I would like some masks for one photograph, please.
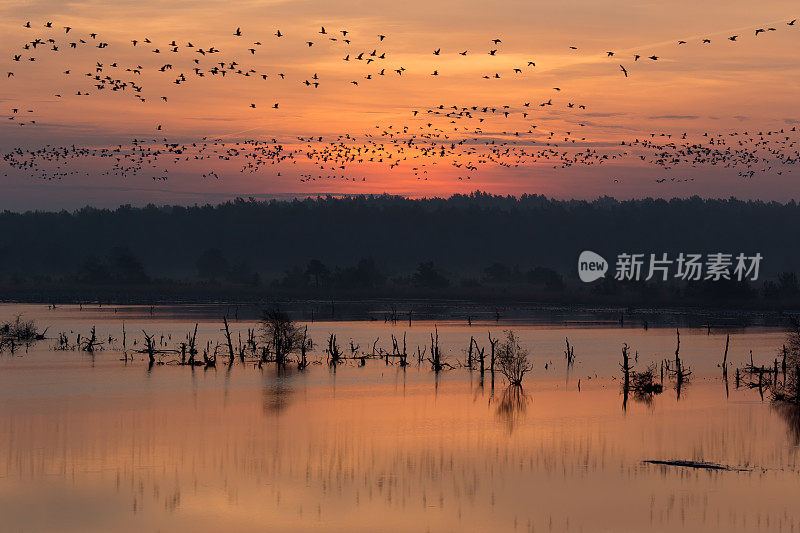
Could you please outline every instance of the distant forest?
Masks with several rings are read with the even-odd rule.
[[[479,192],[442,199],[411,199],[389,195],[317,198],[266,202],[240,199],[219,205],[123,207],[114,210],[86,208],[73,212],[0,213],[0,299],[16,298],[32,291],[41,299],[67,294],[70,287],[84,295],[135,292],[135,288],[169,286],[171,291],[269,295],[278,294],[326,297],[330,294],[411,295],[439,294],[456,297],[524,297],[551,301],[596,300],[620,294],[642,304],[649,298],[702,301],[712,298],[787,300],[799,294],[796,271],[800,270],[800,207],[793,201],[785,204],[735,200],[673,199],[559,201],[537,195],[495,196]],[[614,282],[613,271],[616,255],[620,253],[759,253],[764,257],[759,281],[748,283],[675,283]],[[582,250],[593,250],[612,262],[607,279],[585,286],[577,278],[577,257]]]

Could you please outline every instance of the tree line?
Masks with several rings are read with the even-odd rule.
[[[239,199],[217,205],[122,207],[115,209],[84,208],[73,212],[0,212],[0,284],[66,281],[120,285],[167,279],[310,289],[404,285],[437,288],[477,285],[530,285],[557,292],[577,280],[577,255],[589,249],[611,259],[621,252],[652,253],[760,253],[764,258],[759,284],[690,284],[693,291],[754,291],[761,295],[781,295],[783,290],[795,291],[800,263],[800,247],[794,245],[800,226],[800,209],[797,204],[729,199],[646,199],[621,201],[605,197],[591,201],[555,200],[538,195],[500,196],[478,192],[446,198],[412,199],[390,195],[309,198],[290,201]],[[593,286],[595,292],[618,290],[617,284],[608,279]],[[631,290],[647,290],[644,283]]]

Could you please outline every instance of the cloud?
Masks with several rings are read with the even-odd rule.
[[[628,113],[620,112],[610,112],[606,113],[594,112],[584,113],[584,116],[596,118],[606,118],[611,117],[624,116]]]
[[[655,120],[696,120],[702,117],[695,115],[656,115],[654,116],[649,116],[648,119]]]

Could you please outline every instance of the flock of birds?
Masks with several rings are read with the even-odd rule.
[[[147,174],[154,180],[168,180],[171,170],[203,168],[202,178],[219,179],[224,172],[214,165],[237,164],[240,173],[254,173],[273,167],[277,177],[288,165],[300,166],[290,173],[302,182],[334,180],[366,182],[365,169],[393,169],[404,165],[417,180],[434,179],[434,168],[451,167],[446,174],[460,180],[469,180],[484,167],[564,168],[601,165],[615,161],[660,167],[665,170],[711,166],[735,170],[740,177],[751,178],[760,173],[788,174],[800,161],[797,127],[705,133],[697,136],[687,133],[651,132],[615,143],[594,140],[586,134],[588,104],[573,98],[560,99],[567,92],[555,86],[542,99],[511,105],[475,105],[441,104],[409,110],[407,124],[379,124],[360,134],[240,140],[204,137],[194,142],[175,142],[165,137],[134,138],[131,142],[110,147],[47,146],[37,149],[15,148],[2,155],[2,160],[11,168],[45,180],[59,180],[70,176],[97,174],[74,163],[89,160],[109,161],[101,175],[125,177]],[[244,44],[234,58],[212,44],[193,42],[154,42],[146,36],[129,40],[130,49],[148,58],[130,63],[113,57],[120,44],[104,40],[95,32],[78,35],[72,26],[59,27],[48,21],[39,25],[26,22],[22,27],[34,33],[12,53],[11,60],[21,65],[34,63],[44,55],[89,48],[96,49],[89,71],[79,73],[73,65],[60,63],[63,77],[81,76],[80,87],[71,94],[55,93],[55,98],[89,97],[102,93],[130,95],[140,102],[171,102],[163,83],[156,83],[156,93],[143,81],[144,73],[165,76],[176,88],[203,78],[220,80],[233,77],[258,81],[294,82],[299,90],[320,88],[323,76],[315,72],[293,77],[281,68],[266,70],[257,68],[254,59],[266,46],[264,37],[254,41],[239,27],[230,35]],[[330,31],[322,26],[313,38],[297,43],[307,49],[328,41],[341,55],[342,62],[362,64],[366,70],[347,83],[355,85],[387,75],[407,76],[412,70],[392,62],[387,34],[376,34],[366,48],[356,48],[350,30]],[[634,53],[627,63],[619,63],[620,54],[610,50],[603,54],[626,78],[632,75],[633,64],[663,60],[663,55]],[[432,49],[432,56],[484,54],[493,57],[502,55],[502,38],[492,38],[484,51]],[[10,109],[8,119],[21,126],[37,126],[35,110],[19,105]],[[537,66],[533,58],[523,64],[481,76],[487,80],[532,73]],[[551,127],[539,111],[557,108],[571,118],[569,129]],[[250,109],[280,109],[280,102],[246,102]],[[7,73],[8,83],[31,70],[22,66]],[[776,26],[754,28],[753,38],[780,30]],[[435,64],[428,75],[439,77],[448,73]],[[279,28],[269,38],[283,41],[288,38]],[[726,40],[738,44],[745,36],[728,35]],[[696,40],[699,46],[712,45],[711,37]],[[658,178],[657,183],[684,181],[678,178]],[[787,29],[797,27],[797,19],[784,22]],[[151,58],[168,56],[154,67]],[[578,46],[569,45],[569,53],[580,53]],[[686,46],[690,42],[679,39],[674,46]]]

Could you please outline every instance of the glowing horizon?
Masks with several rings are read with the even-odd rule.
[[[706,196],[787,200],[800,197],[795,181],[799,116],[795,103],[799,81],[795,49],[800,32],[789,1],[774,2],[755,13],[746,2],[665,5],[585,2],[532,5],[508,0],[497,7],[447,1],[428,3],[254,1],[197,5],[190,2],[121,4],[95,0],[60,6],[12,2],[1,8],[4,55],[3,102],[8,118],[0,129],[4,156],[16,148],[34,150],[74,145],[80,149],[119,148],[127,154],[135,146],[187,145],[198,151],[205,142],[207,159],[161,157],[137,174],[109,167],[110,158],[72,157],[59,167],[37,154],[41,172],[3,161],[0,208],[23,209],[149,203],[190,203],[244,196],[385,193],[428,197],[481,190],[504,194],[538,193],[559,198]],[[242,173],[257,158],[219,157],[226,148],[252,140],[277,145],[291,158],[268,161]],[[681,144],[709,146],[709,139],[720,141],[718,154],[700,158],[660,156],[661,152],[681,152]],[[730,150],[748,151],[733,165]],[[658,146],[628,145],[637,140]],[[131,82],[142,89],[135,98]],[[38,37],[43,43],[25,50]]]

